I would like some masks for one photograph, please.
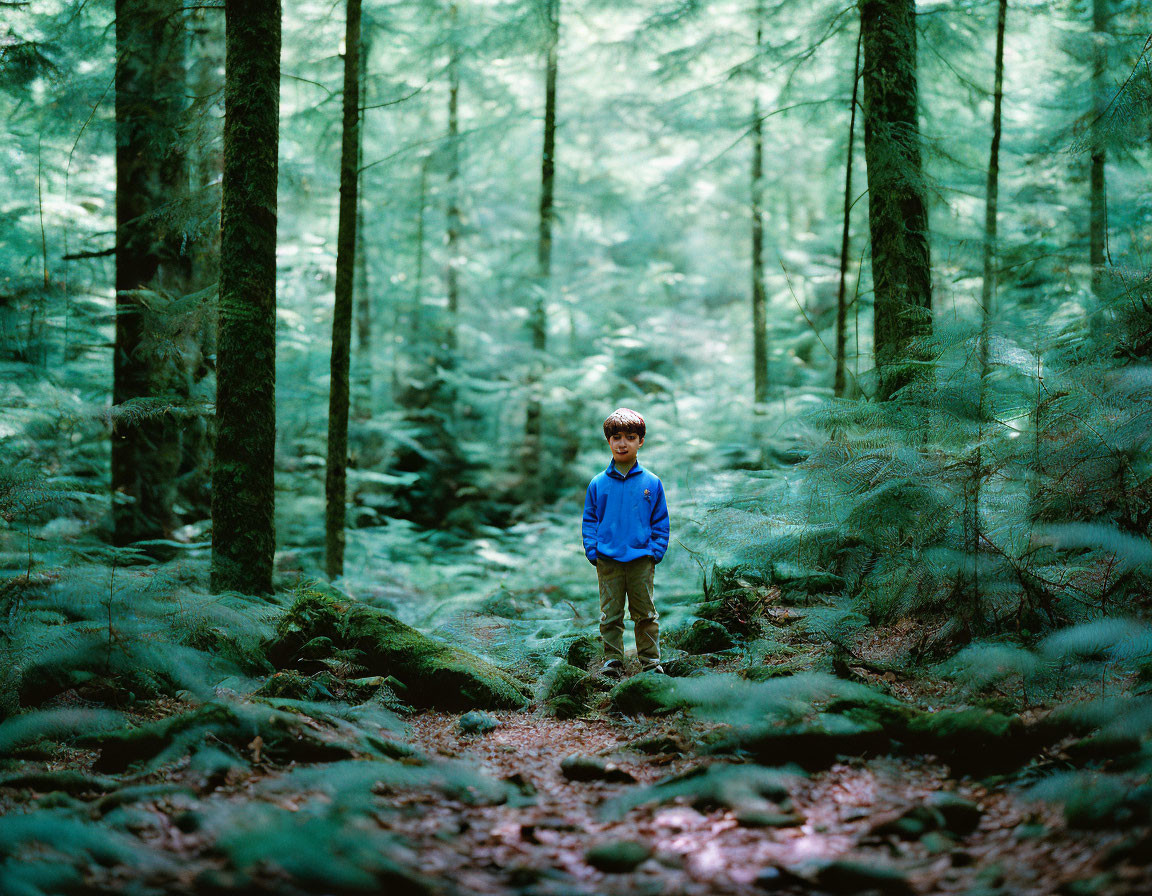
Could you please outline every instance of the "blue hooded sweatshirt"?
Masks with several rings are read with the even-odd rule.
[[[592,479],[587,489],[582,526],[583,545],[589,560],[594,566],[599,556],[624,562],[650,555],[658,564],[668,548],[670,526],[664,489],[658,477],[642,468],[637,460],[625,477],[616,468],[614,462]]]

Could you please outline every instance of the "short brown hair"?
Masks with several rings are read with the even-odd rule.
[[[614,433],[635,432],[643,440],[645,436],[646,430],[644,418],[636,411],[621,407],[612,412],[604,422],[603,427],[605,438],[609,439]]]

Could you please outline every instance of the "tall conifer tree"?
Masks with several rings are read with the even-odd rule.
[[[276,246],[279,88],[281,33],[280,0],[226,0],[226,49],[224,159],[222,193],[217,410],[217,439],[212,488],[213,527],[212,586],[214,591],[233,590],[256,593],[271,591],[275,542],[274,515]]]
[[[357,350],[355,359],[356,377],[356,393],[353,412],[358,420],[369,420],[373,414],[374,364],[373,323],[374,311],[369,286],[370,281],[365,236],[365,209],[363,161],[364,136],[363,110],[367,104],[368,63],[371,46],[369,28],[362,22],[360,37],[360,56],[359,73],[361,113],[358,126],[357,167],[358,180],[356,226],[356,270],[355,283]]]
[[[539,459],[543,424],[542,404],[536,393],[546,357],[548,320],[547,299],[550,292],[554,211],[556,112],[558,62],[560,0],[543,0],[545,75],[544,126],[541,157],[541,187],[539,207],[537,250],[537,289],[531,315],[531,330],[533,357],[529,381],[529,398],[526,420],[527,451],[525,457],[525,473],[530,492],[537,493],[541,487]]]
[[[927,215],[922,178],[917,89],[917,47],[914,0],[860,0],[864,60],[863,89],[865,153],[869,193],[869,222],[872,244],[874,295],[874,353],[878,376],[877,397],[884,400],[927,371],[927,360],[915,346],[931,332],[931,283]]]
[[[860,76],[860,62],[862,34],[858,36],[853,71],[853,83],[851,95],[851,106],[845,170],[845,180],[837,303],[835,343],[834,395],[844,397],[847,391],[847,369],[846,348],[848,303],[846,294],[849,259],[850,231],[852,201],[852,180],[855,144],[855,127]]]
[[[1002,131],[1002,113],[1004,58],[1004,44],[1006,24],[1007,0],[998,0],[996,49],[995,53],[992,124],[992,135],[987,176],[985,222],[985,233],[983,249],[982,311],[985,328],[992,312],[996,288],[995,260],[997,251],[998,227],[999,166]]]
[[[763,24],[763,0],[758,0],[755,9],[755,53],[753,69],[753,95],[751,128],[752,148],[751,181],[751,285],[753,332],[754,400],[759,405],[765,404],[768,399],[768,362],[766,301],[763,258],[764,246],[762,197],[763,177],[763,124],[759,99]]]
[[[458,4],[454,1],[450,7],[451,34],[450,38],[448,123],[447,150],[448,154],[446,227],[447,259],[445,266],[445,275],[448,310],[445,338],[447,351],[443,353],[446,366],[452,366],[457,345],[457,334],[459,307],[459,272],[461,228],[460,183],[460,144],[459,121],[460,66],[459,13]]]
[[[331,353],[326,485],[326,568],[329,579],[342,575],[344,564],[350,375],[350,353],[354,279],[355,273],[359,140],[359,84],[361,0],[347,0],[345,41],[343,119],[335,296]]]

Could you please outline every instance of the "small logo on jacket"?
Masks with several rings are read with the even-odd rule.
[[[648,488],[644,488],[644,496],[646,500],[650,500],[651,496],[650,490]]]

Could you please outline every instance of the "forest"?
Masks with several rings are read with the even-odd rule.
[[[0,0],[0,869],[0,894],[512,895],[910,894],[1138,896],[1152,892],[1152,10],[1150,0],[297,0]],[[671,526],[666,556],[646,528],[637,563],[654,564],[659,662],[637,647],[656,621],[631,605],[620,675],[602,637],[609,553],[587,530],[593,477],[658,475]],[[644,417],[638,468],[622,467],[603,424],[620,407]]]

